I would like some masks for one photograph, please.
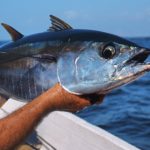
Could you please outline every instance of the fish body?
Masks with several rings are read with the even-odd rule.
[[[13,41],[5,44],[0,47],[0,93],[7,96],[16,98],[20,100],[29,101],[36,97],[59,82],[68,92],[81,95],[94,93],[105,94],[115,88],[132,81],[146,72],[150,70],[150,65],[143,61],[150,55],[148,50],[134,43],[120,37],[110,34],[98,31],[90,30],[74,29],[68,24],[56,17],[52,16],[51,15],[52,25],[48,31],[24,37],[23,35],[10,26],[3,24],[7,31],[11,34]]]

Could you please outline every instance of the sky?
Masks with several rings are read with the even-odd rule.
[[[125,37],[137,37],[150,36],[150,0],[0,0],[0,21],[8,24],[12,26],[25,35],[28,35],[36,33],[45,31],[49,28],[50,24],[49,15],[52,14],[64,20],[74,28],[83,29],[89,29],[98,30],[114,34]],[[0,26],[0,40],[6,40],[10,38],[6,31]]]

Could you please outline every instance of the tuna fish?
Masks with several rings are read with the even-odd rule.
[[[145,62],[144,62],[150,53],[149,50],[121,37],[107,33],[98,31],[81,29],[74,29],[69,25],[57,17],[51,15],[50,17],[52,24],[48,30],[48,31],[32,35],[25,36],[7,24],[2,23],[3,27],[8,31],[12,38],[11,42],[5,44],[0,47],[0,93],[6,96],[16,98],[25,101],[29,101],[36,97],[59,82],[64,89],[71,93],[80,95],[93,94],[93,93],[100,94],[105,94],[118,87],[134,80],[141,76],[146,72],[150,70],[150,64]]]

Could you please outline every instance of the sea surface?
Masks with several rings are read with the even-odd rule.
[[[148,73],[142,77],[135,81],[125,86],[123,86],[113,91],[106,96],[104,101],[102,104],[93,106],[82,111],[76,114],[80,117],[95,125],[104,129],[119,137],[132,144],[143,150],[150,150],[150,73]],[[129,39],[133,41],[144,47],[150,48],[150,38],[131,38]]]
[[[146,75],[135,81],[125,86],[123,86],[113,91],[106,96],[104,101],[103,103],[99,105],[95,105],[85,109],[75,114],[78,116],[97,126],[102,128],[121,138],[134,145],[142,149],[143,150],[150,150],[150,73],[147,73]],[[130,38],[130,40],[134,41],[140,45],[150,48],[150,38]],[[0,42],[1,45],[4,42]]]

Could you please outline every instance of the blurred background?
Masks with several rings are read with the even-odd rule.
[[[111,1],[107,0],[94,0],[90,1],[84,0],[53,0],[43,0],[45,1],[39,0],[12,0],[14,1],[6,0],[0,0],[0,22],[4,22],[9,24],[13,26],[25,34],[29,34],[47,30],[50,24],[49,17],[50,13],[51,14],[55,15],[63,19],[69,23],[75,28],[84,28],[91,29],[100,30],[113,33],[122,36],[139,36],[150,36],[150,1],[148,0],[125,0],[127,1],[121,0],[115,0]],[[0,35],[1,39],[8,39],[8,36],[5,31],[0,28]]]
[[[74,28],[98,30],[114,34],[125,37],[141,45],[146,47],[150,47],[150,1],[148,0],[124,0],[112,0],[114,1],[106,0],[94,0],[90,1],[84,0],[54,0],[56,1],[48,0],[25,0],[27,1],[19,0],[0,0],[0,22],[3,22],[9,24],[25,35],[34,34],[34,33],[46,31],[50,27],[49,15],[52,14],[64,20]],[[128,85],[115,90],[106,96],[105,101],[100,105],[96,105],[81,111],[75,114],[93,124],[103,128],[108,131],[116,135],[134,145],[144,150],[150,150],[150,93],[149,95],[150,88],[150,75],[148,74],[136,81]],[[4,29],[0,26],[0,42],[11,39],[10,38]]]

